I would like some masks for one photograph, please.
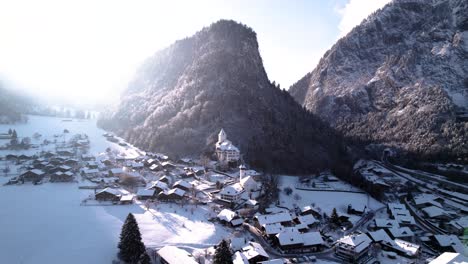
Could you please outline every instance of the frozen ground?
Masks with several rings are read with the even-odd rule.
[[[334,192],[332,191],[308,191],[295,189],[298,178],[294,176],[281,176],[279,185],[280,191],[280,206],[291,208],[297,207],[301,208],[305,206],[309,206],[313,204],[321,209],[321,212],[325,212],[329,217],[334,207],[339,215],[347,214],[347,208],[348,204],[352,204],[355,207],[362,205],[364,205],[373,210],[377,209],[383,206],[382,204],[368,195],[363,193]],[[341,182],[333,184],[335,185],[339,184],[344,185],[338,189],[352,189],[348,184]],[[350,215],[350,221],[353,223],[360,219],[360,216]],[[290,187],[293,191],[291,195],[287,195],[284,191],[285,187]]]

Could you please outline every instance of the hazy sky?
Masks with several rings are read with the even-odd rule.
[[[313,69],[324,52],[368,15],[390,0],[204,0],[194,1],[84,0],[73,1],[61,0],[0,0],[0,78],[19,87],[45,95],[58,97],[65,96],[72,100],[92,101],[102,99],[117,98],[141,62],[158,50],[166,47],[178,39],[193,35],[198,30],[220,19],[233,19],[252,27],[257,33],[261,53],[270,79],[280,83],[282,87],[286,88]]]

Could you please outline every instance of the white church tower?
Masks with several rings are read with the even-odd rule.
[[[218,135],[218,141],[216,144],[216,154],[220,163],[225,164],[238,161],[240,157],[240,152],[238,148],[232,144],[232,142],[227,139],[227,135],[223,128],[221,130]]]

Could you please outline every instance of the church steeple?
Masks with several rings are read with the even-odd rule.
[[[222,142],[226,140],[227,139],[227,135],[225,131],[223,130],[225,129],[221,129],[221,130],[218,135],[218,142]]]

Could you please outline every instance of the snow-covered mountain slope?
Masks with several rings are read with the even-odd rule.
[[[312,171],[330,166],[337,158],[341,142],[332,129],[318,118],[304,110],[287,92],[281,90],[270,82],[264,69],[258,49],[256,34],[252,29],[232,21],[221,20],[190,37],[176,42],[168,48],[158,52],[142,66],[126,91],[122,95],[120,104],[115,111],[108,113],[98,122],[102,127],[112,130],[123,136],[130,142],[146,150],[159,151],[172,155],[182,156],[213,152],[217,134],[223,127],[231,141],[239,147],[245,160],[255,166],[279,171],[298,172]]]
[[[289,91],[298,102],[353,139],[396,146],[419,156],[435,157],[468,156],[468,124],[462,114],[468,112],[468,0],[396,0],[370,16],[334,45],[323,57],[316,68],[291,87]]]

